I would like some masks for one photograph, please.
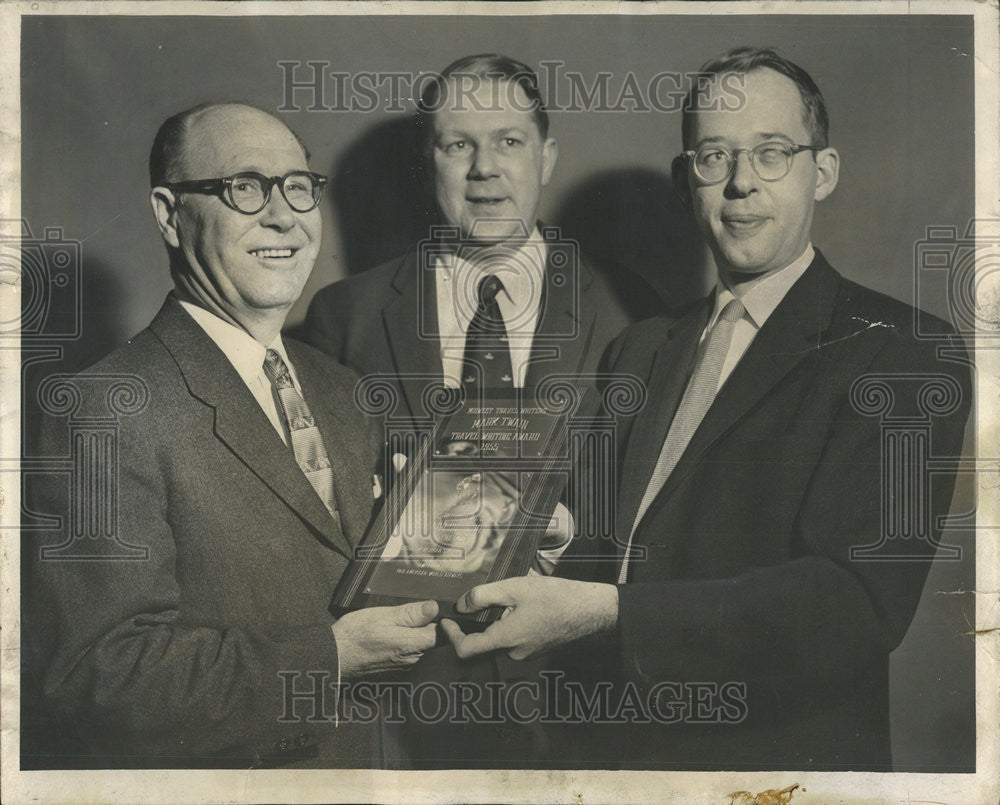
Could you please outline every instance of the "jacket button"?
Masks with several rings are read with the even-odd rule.
[[[281,737],[277,742],[275,746],[276,750],[280,752],[284,752],[288,750],[290,744],[287,737]]]
[[[297,748],[303,748],[307,745],[308,741],[307,736],[303,734],[299,734],[295,740],[295,744]]]

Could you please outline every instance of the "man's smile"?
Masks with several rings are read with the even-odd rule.
[[[284,259],[291,258],[299,249],[287,247],[289,248],[263,248],[250,250],[249,254],[258,259]]]

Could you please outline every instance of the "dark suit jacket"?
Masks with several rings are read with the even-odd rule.
[[[312,300],[305,322],[304,339],[364,375],[379,373],[392,378],[401,402],[392,415],[399,417],[427,417],[421,398],[429,383],[440,383],[443,371],[437,332],[437,308],[433,265],[415,249],[406,255],[321,289]],[[636,275],[607,276],[595,270],[569,245],[549,242],[544,295],[525,384],[530,389],[552,374],[595,374],[604,349],[623,328],[660,308],[657,294]],[[503,768],[525,766],[539,759],[541,739],[536,728],[527,732],[512,725],[492,726],[421,725],[411,718],[388,749],[388,764],[440,768],[499,766]],[[536,663],[517,663],[502,655],[459,661],[448,644],[428,653],[407,675],[413,681],[486,683],[536,677]]]
[[[353,373],[313,349],[289,340],[285,343],[333,464],[340,522],[331,517],[253,397],[222,352],[171,296],[148,328],[80,377],[117,375],[137,379],[149,390],[148,404],[138,413],[119,417],[117,496],[119,539],[149,551],[146,559],[39,560],[39,544],[29,554],[27,639],[39,652],[48,702],[79,732],[97,765],[242,766],[316,755],[319,765],[369,766],[373,763],[375,726],[333,726],[337,654],[328,607],[336,584],[368,522],[372,506],[372,481],[381,435],[352,405]],[[299,673],[295,690],[312,688],[309,671],[326,673],[327,694],[320,722],[280,721],[286,705],[281,672]],[[66,477],[48,476],[39,491],[42,510],[68,517]],[[70,449],[64,417],[51,417],[44,427],[46,455],[66,455]],[[101,409],[101,391],[85,392],[78,411]],[[99,538],[89,548],[96,553],[114,553],[113,539]],[[62,532],[42,542],[58,545]],[[297,703],[299,716],[309,703]]]
[[[443,373],[437,331],[437,310],[433,265],[421,266],[420,252],[415,249],[406,255],[321,289],[312,300],[304,326],[304,339],[364,375],[378,373],[403,378],[397,384],[401,397],[396,416],[427,416],[420,398],[429,382],[440,382]],[[549,244],[543,305],[533,342],[526,387],[533,387],[550,374],[595,373],[605,347],[625,326],[650,314],[657,308],[657,295],[638,276],[617,276],[610,279],[592,269],[582,257],[573,259],[580,252],[558,244]]]
[[[853,382],[871,373],[944,374],[956,379],[960,400],[949,414],[930,417],[932,455],[959,456],[971,395],[967,365],[938,359],[934,343],[914,339],[914,309],[840,277],[818,252],[814,262],[773,312],[719,393],[676,468],[639,523],[632,543],[645,549],[645,558],[632,562],[628,582],[620,587],[619,632],[610,643],[561,660],[564,668],[577,669],[605,656],[614,660],[592,674],[632,684],[643,695],[659,682],[682,683],[666,693],[688,697],[688,716],[677,725],[630,725],[615,736],[584,730],[584,740],[599,736],[590,749],[570,757],[629,768],[794,768],[887,770],[889,762],[888,657],[906,633],[918,602],[934,547],[919,538],[896,540],[890,547],[902,559],[869,561],[851,560],[850,549],[878,542],[882,534],[883,466],[880,417],[860,414],[849,398]],[[711,305],[711,297],[675,317],[659,317],[629,328],[608,348],[607,369],[636,376],[648,385],[646,408],[620,423],[616,535],[625,542],[685,384]],[[727,725],[693,715],[692,686],[705,682],[746,684],[745,708],[729,687],[729,708],[713,708]],[[936,519],[949,508],[954,476],[934,477],[927,509],[935,540],[940,533]],[[892,414],[913,416],[918,407],[899,387]],[[556,572],[574,576],[583,567],[565,560],[586,547],[574,543]],[[602,581],[616,582],[619,561],[590,568]],[[924,321],[950,333],[949,326],[928,316]]]

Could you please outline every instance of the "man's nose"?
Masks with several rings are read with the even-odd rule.
[[[469,178],[476,179],[484,179],[493,177],[497,175],[497,167],[496,156],[491,148],[487,146],[475,149],[472,162],[469,173]]]
[[[729,179],[728,186],[735,193],[739,195],[747,195],[755,188],[759,178],[751,162],[751,156],[749,151],[740,150],[734,153],[732,173]]]
[[[260,223],[263,226],[276,229],[280,231],[286,231],[292,228],[296,223],[296,215],[280,191],[279,187],[275,186],[272,190],[270,197],[261,214]]]

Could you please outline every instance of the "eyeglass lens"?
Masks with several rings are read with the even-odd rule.
[[[782,178],[788,173],[793,155],[791,149],[782,144],[765,143],[747,151],[751,164],[759,176],[765,180],[774,180]],[[718,182],[728,177],[734,166],[739,150],[735,154],[725,149],[717,147],[699,149],[695,156],[695,165],[700,176],[707,182]]]
[[[270,195],[271,181],[258,174],[240,174],[233,178],[230,188],[232,202],[241,212],[252,213],[260,211],[265,205]],[[291,208],[299,212],[308,212],[318,204],[322,186],[307,173],[290,173],[280,180],[281,193]]]

